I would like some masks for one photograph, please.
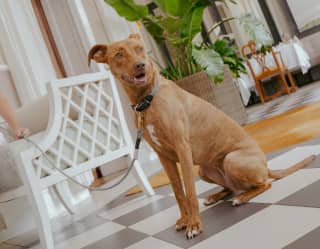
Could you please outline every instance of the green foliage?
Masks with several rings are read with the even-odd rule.
[[[163,12],[168,14],[170,16],[174,16],[181,17],[184,15],[184,11],[189,1],[190,0],[154,0],[153,2],[157,4]]]
[[[215,52],[215,47],[201,46],[195,48],[192,42],[197,34],[202,32],[202,19],[205,8],[215,2],[224,2],[229,1],[235,4],[236,0],[152,0],[162,11],[162,16],[155,16],[149,13],[147,7],[136,4],[133,0],[105,0],[105,2],[113,7],[119,15],[125,18],[129,21],[141,21],[149,32],[158,43],[166,42],[173,57],[173,64],[169,64],[167,68],[161,71],[170,79],[177,80],[193,74],[203,69],[207,71],[210,76],[217,82],[221,82],[223,79],[222,75],[223,63],[229,65],[234,75],[238,76],[240,74],[236,70],[241,68],[240,63],[233,54],[229,56],[221,56],[221,52]],[[217,27],[223,23],[223,22],[217,24]],[[230,19],[224,21],[230,21]]]
[[[218,53],[221,57],[224,63],[224,64],[228,65],[234,77],[236,78],[240,77],[240,72],[242,73],[246,73],[246,71],[245,67],[243,63],[243,59],[237,54],[237,50],[232,46],[224,39],[218,39],[211,45],[212,49]]]
[[[215,83],[219,83],[223,81],[224,77],[224,63],[220,55],[214,50],[210,48],[198,48],[194,47],[192,51],[192,54],[197,63],[201,66],[214,81]]]
[[[197,33],[201,32],[201,27],[203,12],[205,8],[205,6],[201,6],[193,9],[193,11],[191,11],[181,20],[183,20],[182,24],[180,37],[186,37],[189,44],[190,43],[191,43],[194,37]]]
[[[106,4],[107,3],[115,9],[120,16],[124,17],[129,21],[136,21],[146,17],[148,14],[148,9],[146,6],[138,5],[132,0],[105,0]]]
[[[257,48],[259,51],[262,47],[266,47],[263,49],[266,49],[272,45],[274,41],[270,33],[266,27],[265,27],[264,23],[253,15],[251,14],[245,14],[239,18],[240,23],[243,27],[245,31],[246,32],[247,32],[256,43],[257,44]]]

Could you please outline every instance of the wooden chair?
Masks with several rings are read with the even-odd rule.
[[[280,96],[285,93],[289,95],[291,92],[295,92],[298,89],[292,76],[291,73],[285,64],[284,64],[282,56],[280,52],[276,52],[272,47],[270,54],[266,55],[257,52],[256,48],[256,44],[254,41],[250,41],[243,46],[241,51],[243,56],[246,60],[251,73],[256,85],[256,88],[260,97],[262,103]],[[280,79],[281,85],[280,89],[275,93],[271,95],[267,95],[265,90],[263,86],[263,80],[278,75]],[[258,74],[254,69],[252,62],[255,60],[259,66],[261,71]],[[266,64],[266,56],[272,56],[272,59],[274,62],[272,66]],[[289,84],[286,78],[288,74]]]

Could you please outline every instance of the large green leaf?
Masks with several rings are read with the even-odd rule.
[[[181,38],[187,37],[189,42],[191,43],[195,35],[201,31],[202,27],[201,25],[202,21],[203,14],[205,7],[206,6],[199,6],[201,7],[196,7],[191,10],[190,11],[183,19],[182,26],[181,34]]]
[[[192,55],[195,60],[207,73],[215,82],[215,83],[219,83],[223,81],[224,77],[224,63],[220,55],[212,49],[207,48],[203,49],[198,49],[194,47],[192,51]]]
[[[170,34],[177,34],[177,32],[181,29],[182,23],[181,18],[166,17],[162,17],[160,22],[163,27],[165,27],[166,31]]]
[[[132,0],[104,0],[105,2],[114,8],[119,15],[125,18],[129,21],[136,21],[141,19],[147,16],[148,14],[148,9],[146,6],[138,5]]]
[[[156,18],[144,18],[142,21],[145,27],[151,35],[156,41],[156,42],[160,43],[164,40],[164,36],[163,34],[164,30],[162,26],[160,25],[154,20],[152,20]]]
[[[180,17],[184,15],[185,14],[184,12],[189,5],[191,5],[192,0],[153,0],[153,2],[157,4],[157,6],[161,8],[162,11],[166,14],[170,16],[176,16]]]

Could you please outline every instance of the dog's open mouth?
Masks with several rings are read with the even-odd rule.
[[[141,84],[146,82],[146,74],[147,73],[143,72],[141,73],[140,73],[134,76],[134,79],[135,83]]]

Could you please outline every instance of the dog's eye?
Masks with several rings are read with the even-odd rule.
[[[115,57],[118,59],[122,58],[124,55],[124,53],[123,52],[119,52],[115,54]]]
[[[145,50],[144,49],[143,47],[137,47],[135,48],[136,52],[141,53]]]

